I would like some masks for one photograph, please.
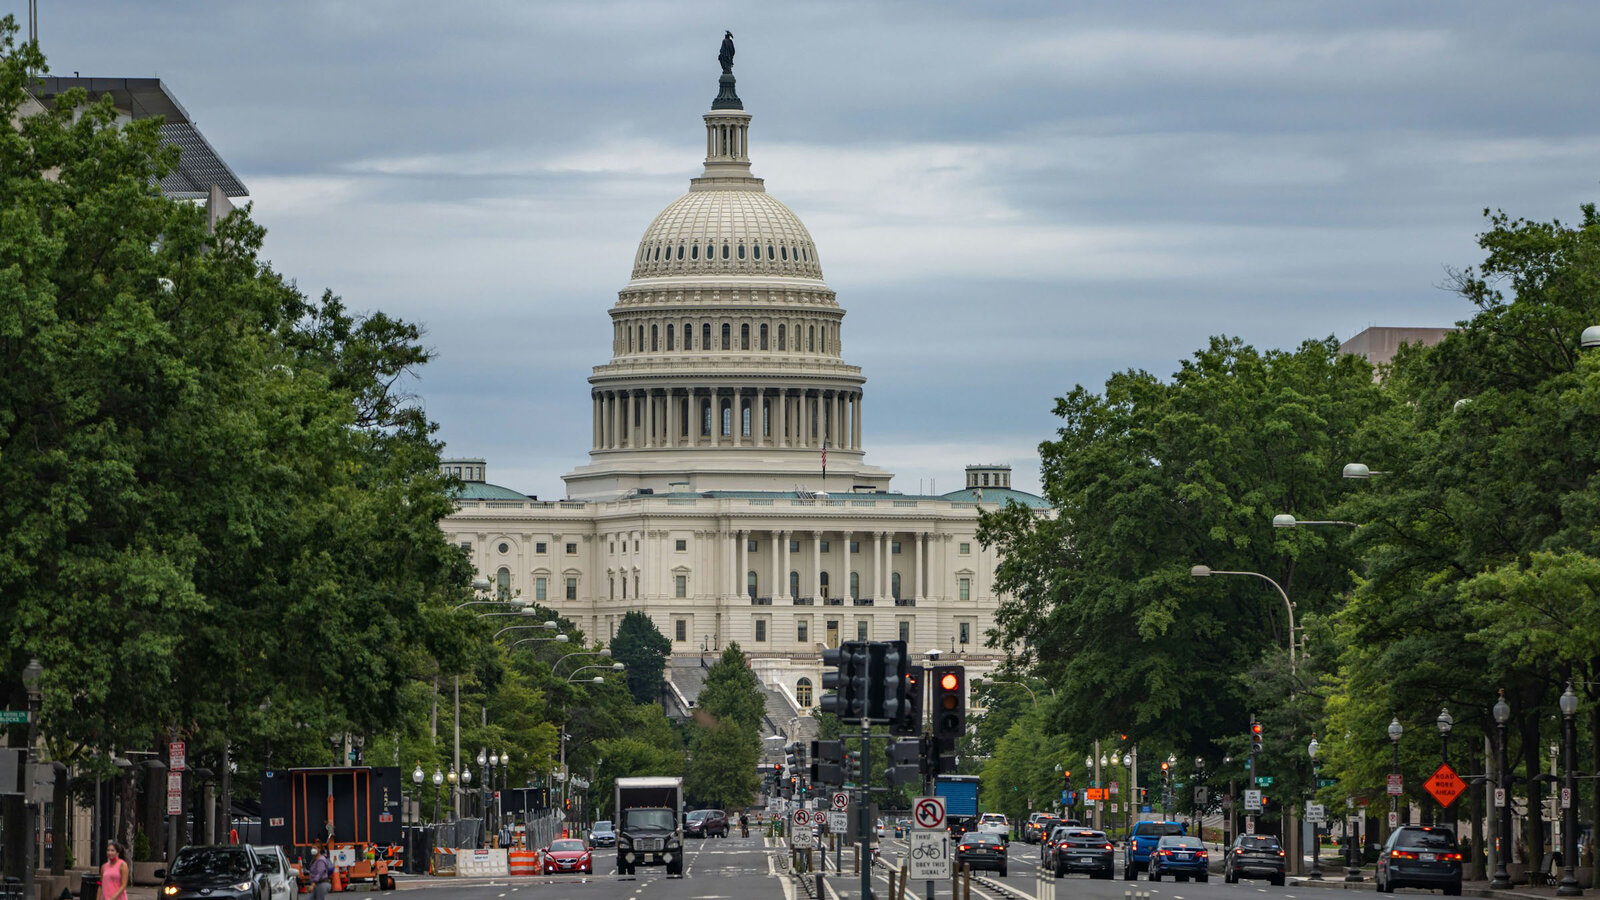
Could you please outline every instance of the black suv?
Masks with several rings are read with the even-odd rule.
[[[1286,863],[1285,852],[1274,835],[1239,835],[1226,851],[1223,866],[1224,881],[1232,885],[1242,878],[1256,879],[1261,878],[1269,879],[1274,886],[1284,886],[1286,875]]]
[[[1086,872],[1094,879],[1112,879],[1114,875],[1114,847],[1105,833],[1099,830],[1061,827],[1056,829],[1054,836],[1054,846],[1047,867],[1057,879],[1069,872],[1079,871]]]
[[[266,900],[271,896],[266,873],[253,848],[247,845],[219,845],[215,846],[192,846],[181,849],[168,869],[159,869],[154,873],[165,880],[160,895],[164,898],[204,898],[208,900]]]
[[[1410,825],[1395,829],[1380,852],[1377,864],[1376,887],[1379,892],[1392,893],[1396,887],[1442,889],[1445,894],[1459,896],[1462,890],[1462,856],[1452,830],[1444,827]]]

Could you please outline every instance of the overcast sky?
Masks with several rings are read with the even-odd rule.
[[[1485,206],[1533,219],[1576,219],[1578,204],[1600,198],[1600,4],[1559,3],[805,2],[158,2],[41,0],[40,38],[56,75],[160,76],[246,185],[268,235],[266,256],[312,296],[329,287],[357,310],[380,309],[423,324],[435,356],[414,386],[452,455],[487,457],[492,481],[547,498],[563,495],[560,474],[586,462],[590,436],[589,368],[609,359],[612,306],[645,227],[699,172],[723,29],[736,35],[738,90],[750,114],[753,172],[808,225],[845,317],[844,356],[865,370],[868,462],[897,473],[897,490],[957,489],[966,463],[1010,462],[1019,488],[1038,489],[1037,444],[1053,434],[1052,400],[1078,383],[1099,389],[1111,372],[1137,367],[1165,376],[1216,333],[1264,348],[1289,348],[1308,338],[1349,337],[1370,325],[1450,325],[1471,309],[1441,287],[1447,268],[1474,265]],[[0,0],[25,23],[26,2]]]

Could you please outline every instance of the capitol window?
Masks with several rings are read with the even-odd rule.
[[[780,248],[781,253],[781,257],[783,261],[788,261],[788,249],[789,248],[785,247]]]
[[[798,540],[790,540],[789,552],[794,553],[799,552],[800,548]]]
[[[911,623],[909,620],[902,620],[898,623],[899,635],[900,641],[909,643],[910,639]]]
[[[751,248],[753,259],[758,260],[761,258],[761,249],[758,243]]]
[[[767,248],[767,257],[770,261],[775,258],[773,251],[773,246],[769,244]]]
[[[824,600],[830,597],[830,577],[827,571],[820,572],[820,579],[821,595]]]
[[[742,244],[738,245],[736,256],[740,260],[745,259],[745,246]]]
[[[677,248],[677,259],[681,261],[684,257],[684,247],[680,244]]]
[[[896,601],[901,600],[901,580],[900,573],[896,572],[891,573],[891,596]]]
[[[858,620],[857,627],[857,641],[869,641],[869,624],[867,620]]]
[[[687,624],[685,619],[677,619],[675,622],[675,640],[679,642],[683,642],[687,640]]]
[[[797,681],[795,693],[797,705],[804,709],[812,707],[813,697],[813,685],[809,678],[801,678]]]
[[[547,601],[547,579],[544,577],[535,577],[535,601],[542,603]]]
[[[722,246],[722,259],[725,260],[729,259],[730,253],[729,245],[725,242]]]
[[[740,350],[750,350],[750,328],[748,323],[742,323],[740,327],[741,332],[740,339]]]
[[[732,349],[731,340],[731,323],[724,322],[721,327],[721,348],[724,350]]]
[[[969,555],[971,551],[971,546],[969,542],[959,542],[959,555]]]
[[[686,539],[675,539],[675,550],[678,552],[684,552],[687,548],[687,543]]]
[[[567,600],[578,600],[577,594],[578,582],[577,577],[567,577],[565,584],[565,595]]]
[[[759,330],[759,349],[764,351],[768,349],[768,325],[762,324]]]
[[[756,600],[758,593],[758,576],[756,571],[749,571],[747,574],[747,595],[752,600]]]
[[[690,258],[698,260],[698,245],[695,245],[690,248]]]
[[[849,541],[849,553],[856,554],[860,552],[860,548],[859,541]]]
[[[715,255],[715,250],[714,245],[708,243],[705,254],[708,261],[713,259]]]
[[[680,598],[686,598],[687,579],[687,575],[675,575],[675,597]]]
[[[821,553],[826,553],[830,552],[830,542],[825,540],[819,542],[819,549]]]
[[[665,349],[669,351],[674,350],[674,325],[668,324],[666,327],[666,344]]]
[[[809,639],[809,620],[805,619],[799,619],[796,625],[796,638],[798,643],[806,643]]]
[[[789,593],[791,597],[796,597],[800,596],[799,589],[800,583],[798,570],[789,572]]]
[[[860,599],[860,573],[852,571],[849,576],[849,595],[852,600]]]
[[[510,598],[510,573],[508,568],[500,567],[496,574],[496,595],[498,599],[505,600]]]
[[[766,642],[767,623],[765,619],[757,619],[755,622],[755,642]]]
[[[567,555],[577,555],[577,543],[567,543],[565,546],[565,551]]]
[[[967,577],[963,577],[959,579],[959,600],[968,602],[971,598],[971,579]]]
[[[969,622],[960,622],[958,626],[959,627],[958,640],[958,644],[966,645],[970,643],[971,631],[970,633],[971,626]]]
[[[816,330],[814,325],[808,327],[808,350],[814,352],[816,348]]]
[[[659,326],[655,325],[651,325],[651,337],[650,348],[653,352],[659,350]]]
[[[535,542],[535,553],[538,555],[544,555],[547,551],[547,546],[545,542]]]
[[[781,351],[786,350],[786,325],[779,323],[777,330],[777,349]]]

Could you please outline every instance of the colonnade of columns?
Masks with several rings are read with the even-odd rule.
[[[862,393],[855,389],[731,388],[704,387],[700,388],[595,390],[592,394],[593,410],[592,450],[605,450],[695,447],[800,448],[860,449],[861,445]]]
[[[725,559],[736,564],[723,574],[725,589],[718,594],[747,595],[787,603],[799,598],[822,604],[824,598],[841,601],[856,599],[914,601],[928,597],[931,541],[938,537],[929,532],[792,531],[780,530],[736,530],[725,533],[729,546]],[[912,556],[911,585],[902,584],[895,599],[893,575],[895,571],[893,543],[901,543],[901,556]],[[750,542],[768,547],[764,573],[750,561]],[[798,542],[802,559],[810,558],[797,585],[792,585],[791,573],[800,573],[792,546]],[[853,595],[850,588],[850,573],[859,574],[859,588]],[[858,552],[850,553],[851,543],[858,544]],[[829,572],[829,582],[824,585],[823,572]],[[825,541],[831,545],[825,555],[822,546]],[[756,575],[752,590],[750,574]],[[942,593],[948,586],[940,584]]]

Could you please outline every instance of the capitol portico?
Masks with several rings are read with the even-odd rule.
[[[441,526],[496,586],[558,610],[597,639],[609,640],[625,612],[643,610],[672,643],[674,663],[667,672],[683,708],[693,700],[700,683],[688,663],[735,640],[750,655],[756,672],[792,715],[810,710],[820,692],[820,650],[844,640],[906,640],[916,653],[938,649],[986,670],[1002,656],[983,644],[998,604],[992,586],[995,558],[975,541],[978,511],[1014,500],[1046,514],[1041,498],[1011,489],[1007,466],[968,466],[966,488],[944,495],[903,495],[890,490],[891,473],[866,463],[864,375],[844,360],[844,310],[823,278],[818,249],[802,222],[750,173],[750,121],[727,70],[705,121],[705,171],[644,230],[628,280],[612,309],[612,357],[590,374],[593,423],[589,461],[565,475],[566,499],[545,502],[490,483],[484,459],[451,459],[443,465],[464,482],[457,509]]]

